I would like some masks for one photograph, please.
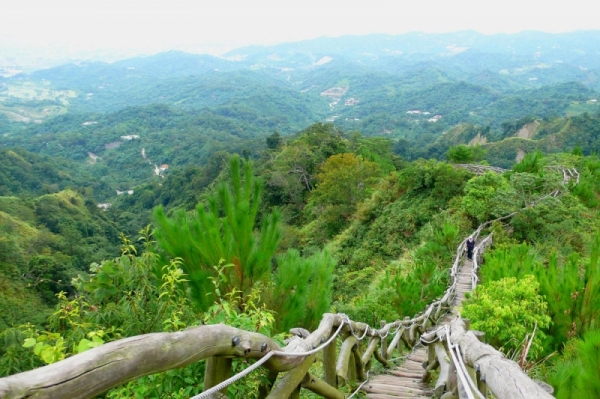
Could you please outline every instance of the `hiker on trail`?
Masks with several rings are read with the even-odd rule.
[[[472,260],[473,252],[475,246],[475,242],[473,239],[473,237],[469,237],[466,244],[467,248],[467,256],[469,260]]]

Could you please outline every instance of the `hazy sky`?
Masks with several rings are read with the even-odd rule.
[[[202,52],[218,53],[233,47],[251,44],[272,44],[324,36],[377,33],[399,34],[411,31],[434,32],[445,32],[471,29],[485,33],[513,33],[524,30],[539,30],[549,32],[562,32],[583,29],[600,29],[600,20],[590,7],[594,2],[579,0],[557,2],[532,0],[415,0],[411,1],[399,0],[301,0],[290,1],[282,0],[142,0],[3,0],[0,15],[0,44],[14,48],[41,47],[48,51],[59,48],[72,50],[123,49],[139,52],[154,52],[171,48]]]

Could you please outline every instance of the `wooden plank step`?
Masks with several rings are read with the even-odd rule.
[[[363,387],[363,391],[367,392],[367,397],[374,399],[406,399],[421,398],[419,399],[431,398],[433,394],[432,389],[421,382],[424,371],[422,364],[428,359],[427,348],[420,346],[410,354],[399,366],[392,370],[388,370],[387,373],[372,378],[370,382]],[[472,264],[464,260],[456,276],[457,280],[456,289],[451,304],[450,310],[444,311],[444,313],[439,319],[436,327],[430,327],[426,330],[432,331],[453,321],[457,317],[459,307],[466,300],[466,294],[472,292],[471,281]]]
[[[430,399],[430,396],[406,395],[399,396],[395,395],[390,395],[383,393],[369,393],[368,395],[367,393],[367,398],[374,399]]]
[[[413,375],[422,376],[424,371],[422,368],[419,369],[407,367],[404,364],[403,366],[396,369],[397,371],[402,372]]]
[[[391,374],[389,375],[383,375],[375,377],[370,381],[381,382],[385,382],[402,383],[422,385],[421,378],[410,377],[404,376],[400,376]]]
[[[407,381],[400,378],[401,377],[396,377],[395,379],[387,380],[380,379],[372,381],[372,384],[379,384],[395,386],[401,386],[405,388],[417,389],[422,390],[426,390],[426,387],[418,380],[411,380]]]
[[[364,391],[376,393],[399,394],[406,394],[427,395],[432,392],[419,389],[406,388],[404,387],[391,385],[381,384],[369,384],[362,387]]]
[[[420,380],[422,378],[422,374],[412,373],[408,371],[400,370],[397,371],[395,370],[388,372],[391,374],[395,376],[416,379]]]

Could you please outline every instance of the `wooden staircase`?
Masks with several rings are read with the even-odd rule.
[[[423,364],[427,359],[427,348],[421,344],[417,344],[411,353],[398,367],[383,374],[375,376],[362,387],[362,390],[366,392],[368,398],[377,399],[394,399],[433,398],[433,392],[431,388],[422,382],[423,372],[424,374]],[[462,265],[459,269],[457,282],[456,295],[452,302],[451,311],[442,317],[440,319],[436,328],[447,324],[456,317],[459,308],[465,298],[466,293],[471,291],[471,285],[472,261],[465,259]]]

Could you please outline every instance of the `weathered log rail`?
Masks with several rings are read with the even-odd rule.
[[[207,358],[203,393],[193,398],[225,397],[227,386],[259,367],[269,370],[269,384],[261,388],[261,397],[275,399],[298,398],[301,387],[326,398],[340,399],[346,396],[337,388],[345,385],[356,386],[358,382],[366,380],[374,359],[385,367],[390,367],[389,360],[395,351],[412,350],[419,344],[430,348],[422,372],[422,380],[429,380],[433,368],[440,367],[440,375],[432,391],[442,398],[467,398],[484,397],[487,387],[499,398],[552,398],[549,394],[527,377],[514,362],[505,359],[501,353],[479,341],[481,334],[468,330],[468,322],[458,317],[441,327],[435,325],[455,305],[460,267],[466,245],[466,238],[458,247],[450,272],[451,283],[442,297],[434,301],[413,318],[408,317],[390,323],[382,322],[379,329],[351,320],[344,314],[325,314],[316,330],[311,333],[302,329],[292,329],[294,335],[283,348],[267,336],[219,324],[194,327],[180,332],[147,334],[111,342],[45,367],[0,379],[0,398],[92,398],[111,388],[146,375],[184,366]],[[480,256],[491,243],[491,234],[478,242],[474,252],[473,268],[470,274],[471,288],[476,288]],[[230,377],[233,357],[258,360],[244,373]],[[323,361],[323,380],[310,373],[310,368],[318,355]],[[576,170],[563,168],[563,183],[580,178]],[[471,236],[476,239],[492,221],[482,224]],[[338,353],[336,343],[338,337],[342,342]],[[496,220],[502,220],[513,216],[516,212]]]
[[[325,314],[317,330],[311,333],[301,329],[293,329],[295,335],[283,349],[267,336],[222,325],[197,326],[180,332],[148,334],[114,341],[48,366],[0,379],[0,398],[91,398],[109,389],[142,376],[184,366],[203,359],[208,359],[204,383],[205,392],[195,397],[199,399],[224,394],[226,386],[244,376],[235,376],[226,381],[231,374],[231,359],[235,357],[259,360],[250,371],[259,366],[269,369],[273,385],[264,387],[264,398],[281,398],[298,397],[300,388],[308,389],[325,398],[344,398],[338,387],[345,385],[354,385],[365,379],[374,359],[386,367],[390,366],[389,359],[395,351],[401,351],[403,347],[409,350],[419,344],[421,336],[437,322],[451,307],[456,294],[458,269],[465,246],[466,238],[459,246],[450,272],[452,282],[442,297],[433,302],[422,312],[413,317],[389,323],[383,322],[379,329],[351,320],[343,314]],[[323,381],[309,372],[310,366],[314,363],[317,353],[321,354],[324,370]],[[337,354],[335,338],[342,338],[341,350]],[[282,372],[287,372],[281,379],[276,378]]]
[[[503,354],[492,347],[482,342],[484,333],[476,331],[469,331],[469,320],[463,319],[459,315],[447,323],[434,330],[422,335],[420,339],[422,344],[428,347],[427,360],[424,364],[425,372],[423,379],[430,380],[432,370],[439,368],[440,372],[433,391],[435,396],[445,399],[457,398],[462,399],[487,398],[488,387],[496,398],[527,399],[539,399],[552,398],[551,389],[547,391],[548,386],[542,383],[531,380],[520,368],[515,362],[505,358]],[[482,254],[492,243],[492,233],[481,240],[474,250],[471,273],[471,289],[475,289],[478,282],[477,274]]]
[[[468,170],[473,173],[479,175],[483,174],[487,172],[502,173],[509,171],[509,170],[497,167],[485,165],[471,164],[453,164],[452,166],[456,168],[460,168]]]

